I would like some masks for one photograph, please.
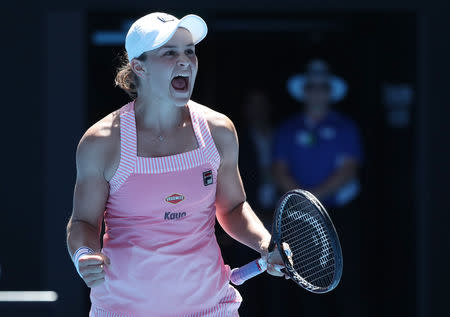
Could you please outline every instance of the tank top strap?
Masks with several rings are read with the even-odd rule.
[[[194,130],[199,146],[202,150],[203,154],[205,158],[212,166],[216,170],[218,170],[220,163],[220,155],[218,151],[213,138],[207,121],[201,110],[199,105],[193,101],[189,101],[188,106],[191,114],[191,118]]]
[[[134,170],[137,157],[137,147],[136,128],[134,114],[134,100],[120,108],[120,163],[114,175],[110,181],[110,193],[116,191]]]

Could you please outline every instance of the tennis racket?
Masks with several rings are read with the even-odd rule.
[[[308,291],[315,293],[325,293],[334,289],[338,284],[342,275],[343,259],[339,239],[333,224],[324,207],[314,195],[304,190],[297,189],[288,192],[282,196],[275,210],[272,228],[272,236],[269,247],[271,253],[276,246],[280,252],[285,267],[284,272],[296,283]],[[268,268],[265,260],[260,258],[241,267],[233,269],[231,273],[231,282],[237,286],[249,279],[264,272]]]

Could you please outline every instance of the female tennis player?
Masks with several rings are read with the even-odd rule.
[[[90,316],[140,317],[157,316],[237,316],[242,296],[229,284],[230,268],[224,264],[214,231],[215,217],[230,236],[267,257],[269,262],[268,273],[282,277],[279,266],[282,262],[278,250],[269,254],[267,250],[271,236],[247,203],[238,168],[238,142],[234,125],[226,116],[190,100],[198,68],[195,45],[206,36],[207,27],[202,18],[190,14],[180,20],[166,13],[152,13],[137,20],[130,28],[125,42],[127,62],[117,72],[116,83],[134,99],[90,127],[81,139],[76,154],[77,168],[73,212],[67,228],[68,248],[78,272],[91,291],[91,304]],[[106,230],[101,248],[99,235],[103,218]]]

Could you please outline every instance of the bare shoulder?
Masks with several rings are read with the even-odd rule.
[[[96,170],[103,173],[106,167],[108,167],[110,158],[114,156],[118,149],[120,154],[120,119],[119,110],[116,110],[89,127],[82,137],[78,145],[76,157],[78,170],[79,172],[85,170]]]
[[[215,142],[220,154],[223,160],[225,154],[229,154],[233,156],[233,154],[237,152],[238,148],[238,140],[236,130],[234,125],[232,121],[225,115],[201,104],[195,103],[198,109],[200,110],[207,121],[213,138]]]

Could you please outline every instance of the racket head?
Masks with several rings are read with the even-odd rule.
[[[343,267],[343,260],[341,248],[338,236],[334,226],[326,210],[317,198],[309,192],[301,189],[296,189],[288,192],[280,198],[275,211],[272,232],[272,240],[279,250],[285,266],[285,271],[293,281],[310,292],[317,293],[325,293],[334,289],[341,279]],[[283,252],[285,242],[291,250]],[[291,252],[292,256],[287,256]]]

